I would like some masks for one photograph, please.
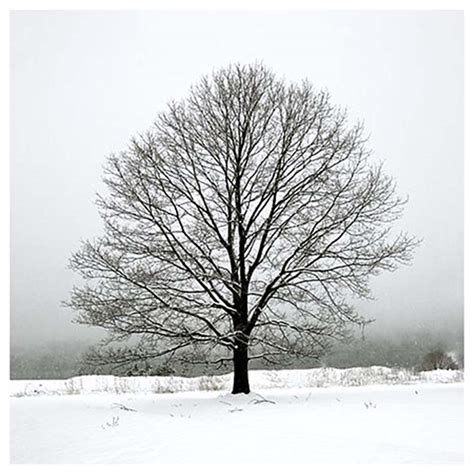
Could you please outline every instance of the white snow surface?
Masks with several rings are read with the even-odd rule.
[[[323,369],[284,371],[250,371],[252,394],[230,395],[231,376],[184,379],[175,377],[117,377],[99,376],[79,377],[64,381],[12,381],[10,404],[10,459],[12,463],[80,464],[85,463],[463,463],[463,373],[458,371],[438,371],[418,373],[381,367],[345,369]]]
[[[268,389],[246,395],[210,392],[188,392],[169,394],[122,394],[56,395],[32,397],[10,397],[10,459],[12,463],[80,464],[85,463],[367,463],[463,463],[463,383],[435,384],[423,383],[411,385],[377,385],[354,387]]]
[[[230,391],[232,386],[232,373],[223,375],[194,377],[154,376],[132,377],[105,376],[101,375],[81,376],[63,380],[15,380],[10,382],[10,395],[15,397],[45,395],[69,395],[103,393],[135,393],[139,394],[152,393],[172,393],[193,391]],[[303,388],[345,386],[357,386],[381,384],[445,383],[462,382],[464,373],[460,370],[438,370],[423,372],[416,372],[407,369],[378,366],[345,369],[323,368],[292,370],[251,370],[249,375],[251,390],[257,390],[273,388]]]

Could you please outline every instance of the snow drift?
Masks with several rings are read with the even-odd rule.
[[[230,391],[232,384],[232,373],[223,375],[195,377],[194,378],[167,376],[123,377],[98,375],[80,376],[64,380],[16,380],[10,382],[10,395],[15,397],[45,395],[65,395],[103,393],[171,393],[195,391]],[[298,370],[258,370],[250,371],[250,384],[252,390],[275,388],[309,388],[343,386],[386,385],[424,383],[445,383],[462,382],[464,378],[463,370],[438,370],[422,372],[399,368],[390,368],[379,366],[343,369],[329,368],[321,368]]]

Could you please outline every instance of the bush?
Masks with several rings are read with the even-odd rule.
[[[430,370],[443,369],[455,370],[459,368],[457,364],[452,357],[452,356],[441,350],[436,350],[430,352],[424,356],[421,365],[421,370],[426,371]]]
[[[198,390],[203,391],[214,391],[225,390],[226,386],[225,382],[217,376],[202,376],[199,381]]]

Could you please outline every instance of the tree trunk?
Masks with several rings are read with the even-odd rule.
[[[246,344],[241,346],[234,350],[233,360],[234,364],[234,376],[232,393],[235,394],[243,393],[248,394],[250,391],[249,385],[248,370],[248,347]]]

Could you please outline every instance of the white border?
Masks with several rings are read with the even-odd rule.
[[[314,10],[318,9],[343,10],[464,10],[465,16],[465,196],[465,352],[466,359],[465,410],[465,466],[411,465],[384,465],[383,470],[397,472],[401,469],[419,472],[472,472],[473,463],[472,448],[474,441],[472,434],[472,407],[473,394],[471,379],[472,355],[471,344],[473,327],[472,316],[473,304],[472,264],[474,235],[472,231],[473,200],[472,181],[474,167],[472,163],[474,149],[469,131],[473,129],[472,101],[473,97],[470,85],[474,83],[472,68],[473,51],[472,46],[472,1],[454,0],[449,1],[443,0],[354,1],[346,0],[275,0],[271,1],[257,0],[224,1],[214,0],[201,1],[183,0],[119,0],[111,1],[99,0],[65,1],[53,0],[35,1],[30,0],[4,1],[0,10],[1,63],[2,67],[0,100],[2,105],[0,141],[3,153],[0,162],[0,209],[2,221],[0,261],[1,274],[0,295],[3,310],[1,314],[3,323],[0,345],[2,353],[2,382],[8,383],[9,353],[9,200],[9,10],[148,10],[217,10],[221,11],[236,10]],[[75,472],[84,470],[84,466],[36,465],[8,466],[9,458],[8,420],[9,412],[6,396],[0,410],[1,428],[0,461],[9,470],[62,471]],[[247,472],[288,469],[284,466],[242,465],[224,466],[215,464],[194,466],[193,471],[209,473],[214,472]],[[316,468],[331,472],[348,469],[366,473],[379,473],[382,467],[375,465],[353,465],[346,467],[335,465],[320,466],[298,465],[298,472],[314,472]],[[140,465],[140,470],[171,473],[189,471],[189,466],[169,465],[155,466]],[[104,468],[116,471],[120,467],[112,465],[106,466],[95,465],[86,468],[102,472]]]

